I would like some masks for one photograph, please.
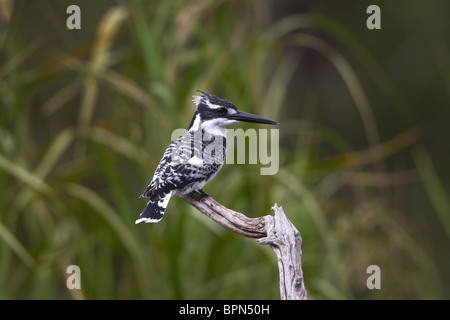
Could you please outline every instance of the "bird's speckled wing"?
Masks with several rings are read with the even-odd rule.
[[[225,141],[221,142],[218,149],[214,149],[212,144],[216,138],[206,139],[198,139],[193,132],[188,132],[187,134],[170,144],[163,156],[161,161],[158,166],[151,182],[144,192],[140,196],[147,197],[177,189],[177,190],[182,191],[198,181],[207,180],[211,175],[215,175],[221,168],[225,154]],[[216,150],[219,150],[221,157],[215,159]]]

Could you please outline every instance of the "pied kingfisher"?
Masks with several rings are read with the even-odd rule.
[[[238,110],[233,103],[202,91],[197,90],[202,95],[192,97],[196,107],[196,111],[186,134],[169,145],[162,158],[155,172],[152,180],[140,197],[150,198],[145,208],[136,221],[136,224],[141,222],[154,223],[161,220],[171,197],[177,194],[187,194],[195,190],[199,190],[203,196],[208,196],[202,189],[205,184],[212,180],[221,168],[225,159],[226,147],[226,126],[240,121],[267,124],[278,124],[278,122]]]

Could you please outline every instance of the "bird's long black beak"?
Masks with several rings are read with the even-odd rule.
[[[252,114],[241,111],[238,110],[236,113],[228,115],[228,119],[235,120],[245,122],[258,123],[276,125],[280,124],[276,121],[275,121],[262,117]]]

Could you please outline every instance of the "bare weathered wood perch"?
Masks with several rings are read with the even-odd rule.
[[[250,218],[241,213],[234,211],[223,206],[210,197],[204,197],[198,192],[193,192],[186,195],[178,195],[201,212],[221,225],[243,236],[256,239],[261,244],[268,244],[277,255],[280,280],[280,292],[282,300],[306,300],[306,291],[304,285],[303,274],[301,262],[302,251],[301,250],[302,239],[299,232],[286,216],[282,208],[275,204],[272,209],[274,216],[270,215],[254,218]]]

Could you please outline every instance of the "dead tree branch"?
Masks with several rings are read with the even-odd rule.
[[[293,224],[289,221],[282,208],[275,204],[272,209],[274,216],[270,215],[256,218],[249,218],[243,214],[232,210],[225,207],[210,197],[203,197],[199,192],[193,192],[186,195],[178,195],[183,199],[204,214],[221,225],[243,236],[256,239],[261,244],[268,244],[277,255],[280,280],[280,292],[282,300],[306,300],[306,291],[304,285],[303,274],[301,262],[302,251],[301,250],[302,239],[300,234]]]

